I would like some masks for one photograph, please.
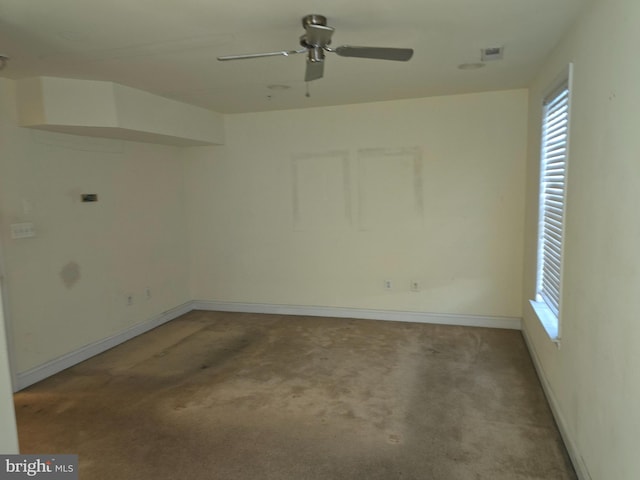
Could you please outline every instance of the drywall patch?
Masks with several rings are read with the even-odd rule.
[[[295,230],[332,230],[349,228],[352,223],[351,178],[348,151],[334,151],[325,153],[305,154],[294,155],[292,159],[292,201],[293,223]]]
[[[358,223],[361,230],[369,230],[391,226],[419,226],[423,224],[424,212],[422,168],[422,150],[418,147],[409,147],[396,149],[388,148],[364,149],[358,150]]]
[[[81,276],[80,271],[80,267],[75,261],[69,261],[61,270],[59,275],[63,282],[65,286],[69,289],[73,287],[79,281]]]

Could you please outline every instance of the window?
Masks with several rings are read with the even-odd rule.
[[[539,205],[538,247],[536,297],[532,304],[537,314],[550,337],[556,342],[559,338],[559,324],[562,283],[562,275],[566,179],[568,151],[569,119],[569,103],[570,99],[569,76],[565,76],[565,80],[544,99],[542,125]]]

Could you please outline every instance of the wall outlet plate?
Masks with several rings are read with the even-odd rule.
[[[18,224],[11,224],[11,239],[19,239],[26,238],[35,237],[35,228],[33,223],[22,223]]]

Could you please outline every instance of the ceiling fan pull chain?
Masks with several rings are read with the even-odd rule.
[[[306,82],[306,90],[305,97],[310,98],[309,86],[309,82]]]

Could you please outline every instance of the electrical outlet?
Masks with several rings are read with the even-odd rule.
[[[390,280],[384,280],[383,282],[383,286],[385,290],[392,290],[393,286],[392,281]]]
[[[410,282],[410,290],[414,292],[416,292],[420,291],[420,285],[418,281],[414,280]]]
[[[126,305],[128,306],[132,306],[134,303],[134,298],[132,294],[127,294],[126,297]]]

